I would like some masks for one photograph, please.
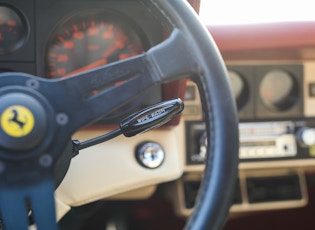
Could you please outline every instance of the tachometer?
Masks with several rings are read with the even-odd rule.
[[[50,79],[67,77],[85,71],[116,61],[125,59],[140,54],[149,48],[149,44],[141,29],[137,25],[130,20],[112,12],[101,10],[85,10],[73,15],[56,26],[51,34],[47,44],[45,56],[45,76]],[[136,111],[138,107],[145,107],[161,100],[161,93],[152,93],[161,91],[158,85],[156,90],[147,91],[125,104],[119,109],[114,111],[103,118],[100,122],[106,124],[117,123],[126,115]]]
[[[90,10],[73,16],[56,27],[52,34],[47,46],[46,55],[46,78],[55,78],[66,77],[84,71],[104,65],[108,63],[134,56],[143,52],[144,48],[144,43],[135,27],[128,23],[120,17],[118,17],[111,13],[102,11],[94,11]]]

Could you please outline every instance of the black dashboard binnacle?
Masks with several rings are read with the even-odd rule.
[[[139,55],[161,42],[168,36],[166,23],[159,20],[152,9],[152,14],[148,14],[146,6],[138,1],[75,1],[71,0],[59,1],[43,0],[39,1],[31,0],[24,1],[10,0],[0,1],[0,26],[0,72],[21,72],[49,79],[55,79],[68,77],[118,61]],[[121,107],[101,120],[99,124],[118,124],[123,118],[132,113],[163,100],[162,86],[153,86],[138,97],[131,100]],[[113,85],[122,84],[118,80]]]

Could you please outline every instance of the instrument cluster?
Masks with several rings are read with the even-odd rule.
[[[303,98],[304,94],[303,87],[303,65],[295,64],[289,64],[285,65],[228,65],[229,74],[231,79],[231,83],[238,109],[240,120],[258,120],[281,118],[281,119],[292,118],[298,118],[303,117]]]
[[[166,25],[152,12],[148,13],[147,6],[136,1],[123,2],[119,1],[75,1],[71,0],[61,1],[44,0],[40,1],[29,0],[25,1],[9,0],[0,1],[0,72],[10,71],[27,73],[49,79],[64,78],[97,68],[112,62],[119,61],[141,54],[153,46],[163,41],[167,35]],[[137,109],[162,101],[162,88],[158,86],[149,89],[140,96],[121,108],[100,122],[108,124],[115,123],[136,110],[134,104],[140,104]],[[114,84],[120,84],[123,82],[117,82]]]
[[[240,122],[255,121],[281,120],[303,118],[304,114],[304,97],[303,64],[264,65],[227,65],[228,72],[230,79],[232,89],[238,111]],[[202,113],[200,106],[200,100],[197,93],[197,88],[193,83],[189,83],[187,87],[185,104],[187,108],[185,112],[186,119],[191,120],[201,120]]]

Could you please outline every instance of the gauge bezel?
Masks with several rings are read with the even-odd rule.
[[[275,68],[270,70],[264,75],[260,81],[259,86],[259,93],[260,99],[262,103],[268,109],[275,112],[280,112],[290,110],[297,102],[300,94],[299,89],[298,83],[295,77],[291,73],[287,71],[282,69]],[[267,89],[267,85],[272,83],[275,84],[275,82],[272,82],[274,79],[280,77],[291,85],[289,87],[287,90],[289,92],[285,92],[285,95],[280,95],[283,97],[281,98],[277,98],[276,102],[274,97],[270,98],[267,98],[263,93],[263,91]]]
[[[303,86],[304,82],[303,78],[304,68],[302,64],[298,63],[291,63],[289,64],[274,64],[259,66],[256,67],[256,72],[255,76],[256,76],[255,88],[258,89],[260,88],[260,84],[265,75],[270,71],[274,69],[280,69],[284,71],[289,73],[294,79],[296,83],[298,92],[295,103],[287,109],[282,111],[274,110],[267,108],[260,98],[260,94],[259,90],[255,90],[256,106],[256,112],[255,117],[258,119],[275,119],[282,118],[280,119],[289,118],[295,118],[299,119],[299,118],[303,117],[304,111],[304,91]]]
[[[4,7],[14,12],[18,17],[21,22],[22,27],[24,30],[23,32],[22,30],[22,35],[18,42],[12,46],[11,46],[8,48],[0,49],[0,56],[2,56],[14,53],[19,50],[26,44],[28,39],[29,39],[30,33],[30,26],[28,21],[25,15],[17,8],[10,4],[0,2],[0,7]]]
[[[238,111],[240,111],[245,107],[249,100],[250,95],[250,91],[249,84],[245,78],[244,78],[240,72],[233,70],[228,70],[228,72],[232,86],[232,90],[234,94],[235,93],[234,90],[235,85],[232,83],[237,83],[232,80],[237,80],[241,82],[242,83],[242,87],[238,95],[234,95],[235,98]],[[231,79],[234,78],[236,79]]]

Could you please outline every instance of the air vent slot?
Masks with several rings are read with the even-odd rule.
[[[273,202],[279,201],[298,200],[302,199],[300,183],[298,175],[289,175],[273,177],[269,177],[249,178],[246,179],[249,203]]]
[[[190,209],[194,207],[195,203],[195,202],[200,185],[200,181],[185,181],[183,187],[184,185],[185,208]],[[238,179],[235,187],[234,196],[232,202],[232,204],[240,204],[242,203],[242,199],[240,185],[239,181]]]

